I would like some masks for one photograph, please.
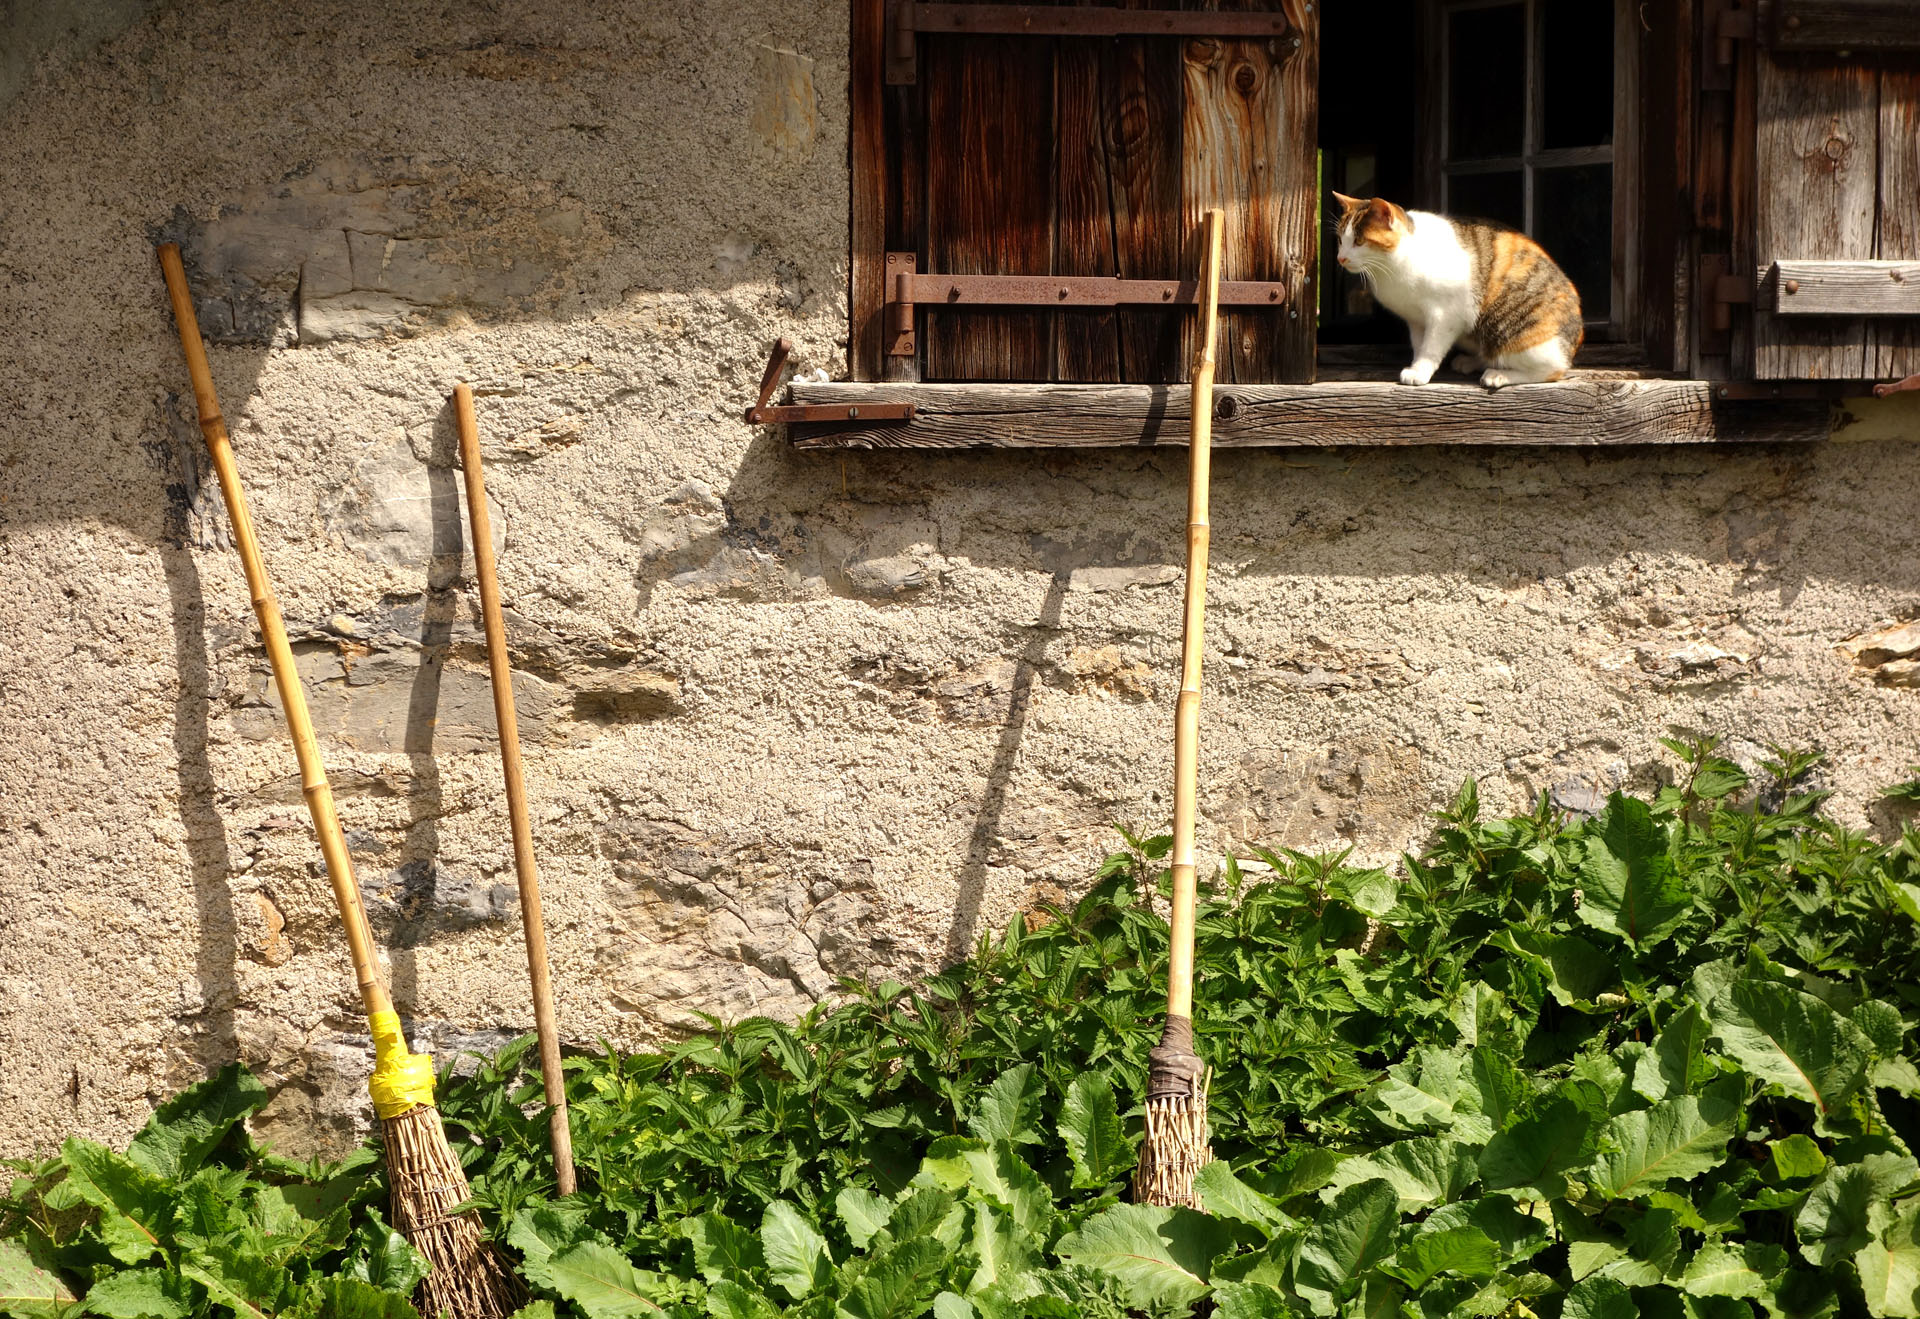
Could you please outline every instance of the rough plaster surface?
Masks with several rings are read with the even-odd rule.
[[[1184,500],[1183,453],[799,456],[736,420],[776,334],[797,339],[805,368],[844,364],[846,12],[834,3],[407,5],[164,3],[89,51],[42,66],[0,119],[0,547],[7,585],[0,648],[0,1154],[48,1148],[69,1131],[122,1140],[162,1094],[238,1054],[277,1090],[261,1128],[293,1149],[336,1148],[366,1126],[368,1048],[223,515],[205,465],[151,243],[186,243],[222,395],[394,983],[416,1038],[441,1050],[483,1046],[530,1027],[510,855],[445,397],[462,377],[478,388],[563,1024],[570,1041],[642,1045],[705,1013],[800,1012],[847,974],[925,972],[1019,909],[1073,893],[1122,821],[1155,828],[1166,816]],[[1920,563],[1911,552],[1917,418],[1908,395],[1819,448],[1705,452],[1232,452],[1219,455],[1201,795],[1213,844],[1245,838],[1389,858],[1467,773],[1499,809],[1547,789],[1572,810],[1660,772],[1655,738],[1670,725],[1727,732],[1748,760],[1772,741],[1821,743],[1848,819],[1892,827],[1872,792],[1920,755]]]

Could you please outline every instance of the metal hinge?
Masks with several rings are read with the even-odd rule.
[[[914,328],[916,306],[954,307],[985,306],[1108,308],[1123,306],[1179,307],[1197,304],[1200,290],[1197,279],[1148,280],[1093,276],[917,274],[914,253],[887,253],[886,258],[887,285],[886,332],[891,356],[912,356],[915,351]],[[1220,281],[1219,302],[1222,307],[1277,309],[1289,300],[1286,283],[1263,281]]]
[[[1286,37],[1293,31],[1284,12],[1177,11],[1162,9],[1119,9],[1096,6],[1050,6],[1007,4],[921,3],[917,0],[889,0],[886,23],[886,82],[891,85],[911,84],[917,80],[916,57],[917,37],[922,34],[1022,35],[1044,37],[1158,36],[1227,39],[1272,39]],[[1300,44],[1299,34],[1291,33],[1294,46]]]
[[[914,414],[914,405],[902,403],[863,403],[855,405],[820,404],[800,405],[771,405],[771,399],[778,386],[781,373],[794,348],[792,339],[781,337],[772,346],[760,387],[758,403],[744,410],[744,419],[749,425],[841,421],[888,421],[911,420]]]
[[[1732,88],[1739,44],[1755,42],[1757,31],[1756,11],[1750,4],[1741,8],[1737,0],[1706,0],[1702,29],[1705,40],[1702,45],[1700,83],[1704,91],[1726,91]]]
[[[1707,313],[1700,326],[1700,346],[1703,353],[1718,355],[1728,351],[1734,306],[1751,306],[1755,300],[1755,287],[1753,278],[1733,273],[1731,258],[1723,254],[1703,254],[1699,260],[1697,289],[1700,303]]]

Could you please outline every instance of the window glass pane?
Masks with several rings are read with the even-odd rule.
[[[1542,111],[1542,148],[1608,145],[1613,141],[1614,16],[1612,0],[1553,0],[1539,7],[1542,60],[1540,72]]]
[[[1452,159],[1476,159],[1519,154],[1523,147],[1526,73],[1525,6],[1509,4],[1492,7],[1454,10],[1449,15],[1447,81],[1449,89],[1448,156]]]
[[[1455,174],[1448,177],[1448,213],[1453,216],[1491,220],[1518,229],[1524,226],[1524,211],[1522,173],[1517,170],[1476,174]]]
[[[1584,317],[1589,320],[1607,320],[1611,314],[1612,220],[1612,166],[1604,164],[1536,170],[1534,179],[1536,225],[1534,236],[1575,284],[1580,293]]]

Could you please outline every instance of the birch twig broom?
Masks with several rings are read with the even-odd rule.
[[[427,1316],[448,1312],[456,1319],[492,1319],[510,1314],[527,1294],[485,1238],[475,1215],[449,1212],[470,1197],[467,1179],[447,1140],[433,1098],[434,1077],[431,1055],[410,1053],[389,994],[376,976],[373,940],[314,735],[283,622],[260,552],[201,340],[178,246],[166,243],[158,251],[196,400],[199,420],[222,490],[253,604],[299,764],[303,789],[330,879],[375,1048],[375,1064],[370,1083],[375,1110],[381,1120],[394,1224],[433,1266],[420,1288],[420,1307]]]
[[[1210,450],[1223,212],[1209,209],[1204,217],[1199,329],[1190,400],[1190,469],[1181,684],[1175,719],[1175,806],[1171,854],[1172,896],[1170,919],[1167,1012],[1160,1043],[1151,1051],[1145,1114],[1145,1136],[1134,1180],[1134,1200],[1147,1205],[1200,1207],[1193,1188],[1195,1173],[1210,1160],[1207,1115],[1208,1067],[1193,1049],[1192,1005],[1196,879],[1194,855],[1200,686],[1203,653],[1205,596],[1210,534],[1209,512]]]

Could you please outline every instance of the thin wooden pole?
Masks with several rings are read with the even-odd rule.
[[[508,652],[495,563],[472,388],[463,382],[455,388],[457,426],[473,540],[473,553],[487,641],[490,675],[498,728],[545,1094],[550,1113],[550,1135],[558,1192],[564,1196],[576,1190],[565,1087],[548,960],[537,865],[527,807]]]
[[[1191,377],[1190,468],[1181,683],[1175,718],[1175,802],[1171,851],[1172,893],[1167,1010],[1169,1017],[1191,1019],[1192,1007],[1196,874],[1194,847],[1197,788],[1197,767],[1206,585],[1210,539],[1209,502],[1211,422],[1213,406],[1223,212],[1209,209],[1204,218],[1204,261],[1198,354]]]
[[[276,686],[280,694],[300,770],[303,791],[324,858],[366,1013],[392,1012],[390,996],[377,978],[373,939],[317,745],[284,623],[264,566],[225,424],[217,400],[177,244],[161,245],[159,256],[196,400],[199,422],[220,484]]]

